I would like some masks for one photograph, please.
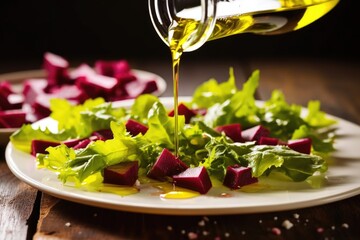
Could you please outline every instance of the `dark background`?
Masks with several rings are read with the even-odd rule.
[[[42,61],[43,52],[49,51],[61,55],[69,60],[88,61],[92,59],[117,59],[121,58],[134,59],[153,59],[166,60],[170,59],[170,54],[166,45],[160,40],[152,26],[148,13],[147,0],[133,0],[129,1],[117,0],[39,0],[35,1],[14,0],[0,2],[0,63],[5,65],[11,62],[22,62],[31,61],[35,63]],[[241,59],[261,57],[306,57],[344,59],[352,58],[357,59],[359,55],[359,28],[355,0],[340,0],[339,4],[329,13],[322,18],[310,25],[297,31],[282,35],[270,36],[261,36],[250,34],[242,34],[207,43],[197,51],[192,53],[192,58],[198,58],[215,60],[219,58],[237,58]]]

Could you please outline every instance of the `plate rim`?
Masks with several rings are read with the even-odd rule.
[[[142,213],[166,215],[226,215],[237,214],[260,213],[271,212],[296,209],[321,205],[345,199],[360,194],[360,182],[356,182],[356,186],[341,192],[327,196],[319,197],[315,199],[309,199],[294,203],[290,202],[286,203],[281,202],[277,204],[265,205],[260,206],[258,205],[244,207],[239,205],[237,206],[208,207],[196,207],[188,205],[187,206],[179,204],[175,207],[173,205],[159,206],[149,206],[144,203],[140,204],[126,203],[121,202],[116,204],[110,201],[100,201],[89,197],[81,190],[75,191],[75,194],[72,192],[66,194],[59,189],[45,184],[33,179],[20,170],[12,158],[13,151],[20,151],[15,149],[9,141],[5,151],[5,156],[8,166],[15,176],[29,185],[41,191],[62,199],[92,206],[111,209],[138,213]],[[328,114],[328,115],[337,119],[343,123],[351,127],[355,127],[360,133],[360,126],[348,121]],[[124,105],[129,104],[134,101],[133,99],[120,102],[119,105]],[[171,101],[172,97],[160,97],[160,100]],[[187,101],[192,97],[180,97],[179,101]],[[359,162],[357,163],[360,167],[360,155],[357,151],[356,160]],[[20,152],[20,154],[31,155],[26,153]],[[45,171],[52,174],[49,170],[43,169]],[[177,202],[185,200],[176,199]],[[40,121],[46,121],[46,118]],[[360,180],[359,176],[357,180]]]

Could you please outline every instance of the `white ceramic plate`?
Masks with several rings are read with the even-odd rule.
[[[277,190],[267,190],[255,192],[232,191],[224,187],[214,187],[205,195],[188,199],[164,199],[159,197],[159,190],[147,185],[142,185],[139,193],[122,197],[118,195],[107,193],[89,192],[62,185],[55,174],[45,169],[36,169],[35,159],[30,155],[16,150],[10,142],[6,149],[6,160],[10,169],[19,179],[36,188],[51,195],[64,199],[84,204],[117,210],[146,213],[161,214],[185,215],[241,214],[296,209],[329,203],[351,197],[360,193],[360,126],[341,119],[335,118],[339,120],[338,138],[335,146],[337,150],[334,154],[327,175],[327,181],[324,187],[317,189],[312,189],[305,183],[296,183],[290,182],[281,184]],[[46,118],[36,124],[56,125],[52,119]],[[162,98],[163,103],[167,106],[172,106],[172,98]],[[127,100],[115,105],[128,107],[133,103]]]
[[[5,80],[9,81],[12,85],[15,91],[21,92],[22,88],[22,84],[25,79],[34,78],[44,78],[46,74],[44,70],[28,70],[30,71],[25,71],[3,74],[0,75],[0,80]],[[140,79],[146,80],[153,79],[157,81],[158,91],[151,93],[157,96],[161,96],[165,91],[167,86],[166,82],[163,78],[156,74],[142,70],[132,69],[132,72]],[[10,135],[18,129],[16,128],[0,128],[0,146],[6,146],[9,140]]]

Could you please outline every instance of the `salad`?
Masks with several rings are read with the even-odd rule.
[[[105,184],[114,184],[120,186],[133,186],[155,182],[164,182],[200,193],[205,195],[218,181],[224,186],[233,190],[275,177],[288,181],[298,182],[307,181],[314,187],[319,187],[319,181],[313,179],[322,179],[328,168],[326,158],[334,149],[336,120],[330,118],[320,110],[320,101],[308,101],[307,111],[303,111],[301,106],[287,103],[284,94],[278,90],[273,91],[269,100],[259,103],[254,96],[259,84],[260,70],[255,70],[241,88],[237,88],[233,69],[230,68],[228,81],[220,83],[213,79],[208,80],[196,88],[190,100],[179,104],[179,143],[178,156],[174,156],[174,119],[172,109],[166,108],[157,96],[144,94],[136,98],[130,108],[114,108],[111,102],[107,102],[102,98],[88,99],[83,104],[75,105],[65,99],[51,99],[51,117],[58,122],[58,131],[54,132],[25,124],[9,138],[15,148],[34,155],[38,166],[55,172],[63,183],[73,183],[75,187],[98,190]]]

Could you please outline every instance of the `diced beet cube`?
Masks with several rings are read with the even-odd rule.
[[[310,154],[311,152],[312,141],[311,138],[303,138],[301,139],[289,140],[287,144],[288,147],[298,152],[306,154]]]
[[[0,111],[0,119],[4,126],[4,127],[6,126],[9,128],[20,128],[23,124],[27,123],[26,118],[26,112],[25,112],[21,110],[9,110],[5,111]]]
[[[23,104],[24,104],[24,96],[21,94],[20,94],[13,93],[8,95],[7,100],[10,105],[11,109],[21,109]]]
[[[98,75],[94,75],[83,77],[79,77],[76,82],[76,84],[79,88],[84,90],[87,94],[89,97],[93,98],[100,97],[104,97],[106,100],[108,96],[114,90],[117,84],[117,80],[115,78],[101,75],[97,74]]]
[[[11,128],[11,126],[5,121],[0,117],[0,128]]]
[[[252,177],[252,172],[251,168],[247,167],[237,166],[239,165],[235,165],[233,166],[228,166],[227,169],[224,179],[223,184],[224,185],[232,189],[238,189],[246,185],[247,185],[258,182],[258,180],[256,177]]]
[[[51,112],[50,107],[50,100],[52,97],[52,96],[47,94],[43,94],[37,96],[33,104],[32,103],[32,107],[34,111],[34,115],[35,115],[37,119],[41,119],[46,117],[50,115]]]
[[[23,95],[17,94],[12,90],[11,84],[6,81],[2,82],[0,82],[0,110],[7,110],[14,109],[18,109],[22,107],[23,99],[25,99],[21,96]]]
[[[47,153],[46,150],[47,148],[51,146],[51,147],[55,147],[61,144],[57,142],[48,141],[44,140],[32,140],[31,145],[31,154],[34,156],[36,156],[37,153]]]
[[[210,189],[212,186],[211,180],[205,167],[201,166],[200,167],[188,168],[184,171],[177,175],[173,175],[173,181],[176,186],[178,186],[190,189],[198,192],[202,194],[206,194]]]
[[[184,115],[185,117],[185,122],[188,123],[189,123],[192,117],[196,116],[196,112],[188,108],[184,103],[180,103],[178,106],[178,115]],[[174,110],[171,110],[168,115],[173,117],[174,115]]]
[[[119,74],[123,73],[128,72],[131,70],[129,63],[125,60],[117,60],[113,61],[101,60],[97,60],[94,65],[95,71],[99,74],[111,77],[115,77]]]
[[[36,97],[45,93],[45,90],[47,86],[47,80],[45,79],[26,79],[24,83],[24,87],[22,92],[24,96],[25,97],[24,102],[29,104],[32,105],[35,101]]]
[[[233,124],[229,124],[215,127],[215,130],[221,133],[222,132],[224,132],[226,136],[227,136],[235,142],[242,142],[244,141],[241,134],[242,130],[241,126],[239,123],[235,123]]]
[[[63,144],[70,148],[71,147],[73,147],[80,143],[80,142],[84,140],[85,139],[68,139],[70,140],[66,140],[62,142]]]
[[[279,139],[270,137],[261,136],[259,140],[259,143],[257,144],[262,145],[278,145],[280,143]]]
[[[87,94],[81,89],[76,85],[63,85],[61,86],[52,88],[50,93],[51,93],[54,97],[63,99],[72,100],[76,102],[77,103],[82,103],[87,99],[89,98]]]
[[[84,139],[80,141],[79,140],[79,144],[78,142],[74,147],[73,145],[73,149],[77,149],[86,148],[91,141],[92,143],[91,139]]]
[[[137,77],[131,72],[120,72],[122,73],[118,73],[114,76],[118,81],[118,85],[123,88],[124,88],[125,85],[131,82],[136,81],[137,81]]]
[[[132,186],[134,185],[138,177],[138,171],[139,167],[138,165],[138,161],[133,161],[129,162],[125,162],[110,166],[106,167],[104,170],[104,181],[102,182],[107,183],[121,185]]]
[[[157,84],[155,80],[151,80],[147,81],[143,80],[136,80],[138,81],[133,81],[125,85],[125,89],[129,96],[129,97],[134,98],[142,94],[155,92],[158,88]]]
[[[165,179],[166,177],[170,177],[179,173],[183,171],[189,167],[167,149],[163,149],[163,150],[150,170],[147,175],[150,178],[161,180]]]
[[[4,96],[8,96],[10,94],[14,93],[13,88],[12,90],[12,85],[7,81],[3,81],[1,82],[0,83],[0,94]]]
[[[83,63],[85,64],[82,64],[70,72],[69,75],[71,79],[77,81],[75,80],[81,77],[87,77],[92,75],[96,75],[97,74],[94,69],[89,66],[90,65]]]
[[[267,137],[270,135],[270,131],[266,128],[261,125],[258,125],[253,127],[242,131],[242,138],[246,141],[256,141],[257,145],[259,143],[260,137]]]
[[[67,60],[60,56],[49,52],[44,53],[44,59],[43,66],[47,74],[48,85],[51,86],[58,86],[64,84],[65,84],[69,81],[68,70],[69,64]]]
[[[144,135],[147,132],[148,128],[147,126],[135,120],[131,119],[129,119],[126,123],[126,130],[133,136],[135,136],[139,134],[140,133]]]
[[[154,80],[148,80],[150,81],[146,81],[145,84],[145,85],[141,94],[153,93],[154,92],[158,90],[157,82]]]
[[[104,141],[109,139],[113,139],[113,131],[112,133],[111,129],[101,129],[103,130],[99,130],[92,133],[92,136],[96,136],[98,140],[100,140]]]

